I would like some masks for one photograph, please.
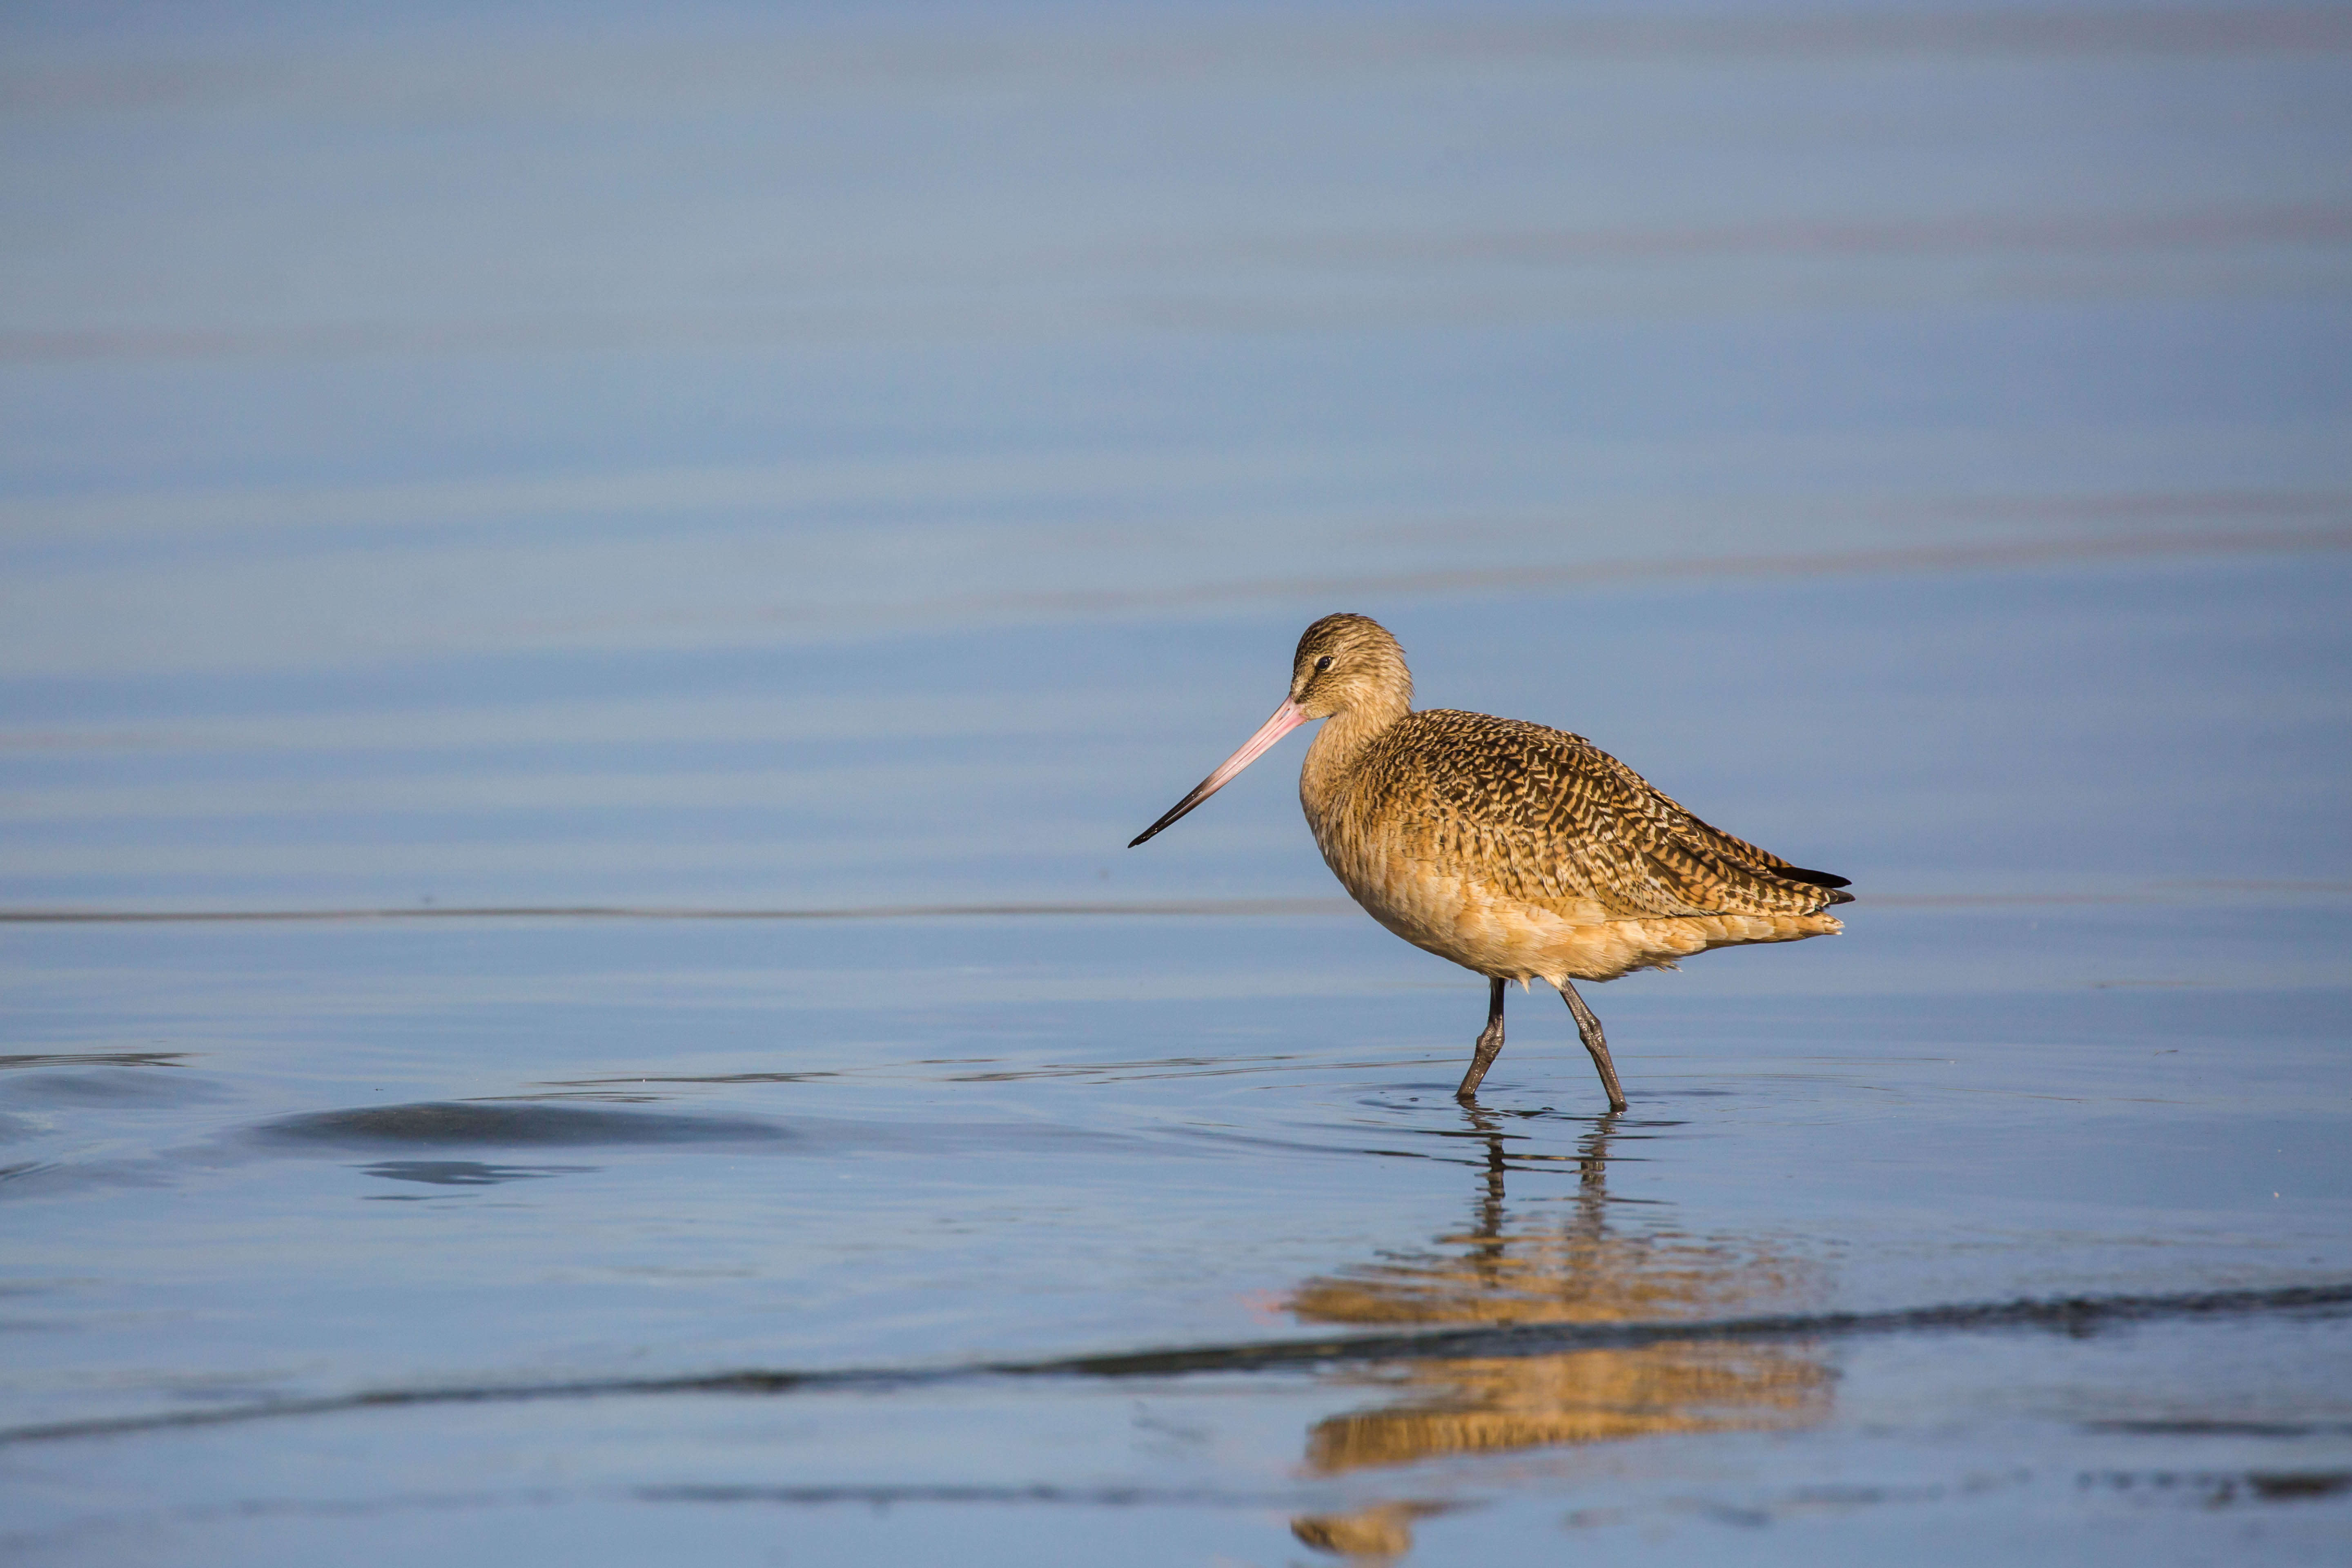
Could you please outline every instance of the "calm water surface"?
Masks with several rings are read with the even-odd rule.
[[[913,10],[414,16],[393,29],[306,7],[13,16],[0,79],[0,1543],[23,1563],[1094,1562],[2340,1562],[2352,1548],[2352,837],[2343,803],[2352,756],[2352,33],[2337,10]],[[1612,1117],[1557,997],[1513,994],[1510,1043],[1473,1110],[1453,1101],[1484,987],[1382,932],[1339,898],[1297,816],[1294,742],[1145,850],[1119,847],[1265,717],[1305,621],[1340,607],[1379,615],[1412,653],[1423,703],[1508,713],[1584,732],[1712,820],[1856,882],[1844,937],[1723,953],[1596,990],[1633,1106]]]

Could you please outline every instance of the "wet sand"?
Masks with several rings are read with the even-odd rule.
[[[24,1563],[539,1561],[1444,1562],[1580,1551],[1615,1562],[2338,1562],[2352,1543],[2352,970],[2348,970],[2352,331],[2351,36],[2332,11],[1798,13],[1756,6],[1720,16],[843,12],[792,27],[713,14],[581,25],[149,19],[129,33],[13,22],[0,365],[0,1542]],[[1855,882],[1845,934],[1595,988],[1633,1105],[1612,1118],[1557,997],[1524,994],[1476,1110],[1450,1094],[1485,1012],[1482,984],[1390,938],[1337,897],[1275,757],[1144,850],[1118,847],[1264,717],[1305,620],[1339,607],[1379,615],[1412,654],[1423,702],[1533,718],[1591,736],[1711,820]]]

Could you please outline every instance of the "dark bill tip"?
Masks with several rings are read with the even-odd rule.
[[[1190,792],[1183,799],[1129,843],[1129,847],[1136,847],[1178,820],[1212,795],[1289,731],[1307,720],[1295,701],[1286,700],[1248,742]]]
[[[1128,847],[1132,848],[1141,845],[1186,815],[1214,792],[1204,782],[1129,843]]]

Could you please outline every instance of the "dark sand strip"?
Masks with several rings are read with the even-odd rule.
[[[1360,914],[1358,905],[1340,897],[1077,902],[1018,902],[784,908],[600,905],[433,906],[294,910],[0,910],[0,924],[311,923],[432,921],[830,921],[950,918],[1148,917],[1329,917]],[[2200,901],[2216,893],[2317,896],[2352,894],[2352,882],[2268,879],[2201,879],[2157,884],[2144,889],[2105,892],[1927,894],[1864,894],[1856,904],[1917,909],[2065,905],[2168,904]]]
[[[1096,1378],[1171,1377],[1216,1373],[1303,1372],[1370,1363],[1526,1357],[1676,1343],[1815,1341],[1922,1333],[2036,1330],[2079,1337],[2133,1324],[2277,1314],[2338,1313],[2352,1306],[2352,1281],[2273,1289],[2137,1296],[2080,1297],[1932,1306],[1884,1311],[1775,1315],[1716,1321],[1533,1323],[1443,1331],[1300,1339],[937,1368],[802,1370],[748,1369],[689,1376],[397,1389],[161,1414],[0,1428],[0,1446],[206,1427],[269,1419],[403,1407],[696,1394],[757,1395],[840,1390],[879,1392],[991,1378]]]
[[[350,922],[435,920],[795,921],[842,921],[975,917],[1171,916],[1236,916],[1332,915],[1356,912],[1356,905],[1341,898],[1108,902],[945,904],[748,909],[645,906],[452,906],[301,910],[0,910],[0,923],[54,924],[257,922]]]

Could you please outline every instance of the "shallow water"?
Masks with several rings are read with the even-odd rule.
[[[1710,15],[902,11],[404,22],[175,9],[112,31],[26,12],[9,23],[0,480],[0,1541],[26,1563],[560,1560],[1287,1563],[1582,1552],[1615,1561],[2339,1562],[2352,1542],[2352,967],[2348,969],[2352,365],[2352,37],[2334,12],[1784,12]],[[1339,898],[1297,816],[1294,742],[1144,850],[1119,847],[1264,718],[1305,619],[1343,606],[1380,615],[1412,652],[1423,703],[1516,714],[1585,732],[1711,819],[1856,882],[1843,937],[1723,953],[1593,990],[1633,1103],[1612,1118],[1556,997],[1513,994],[1510,1042],[1473,1110],[1451,1098],[1485,1001],[1477,980],[1393,941]]]

